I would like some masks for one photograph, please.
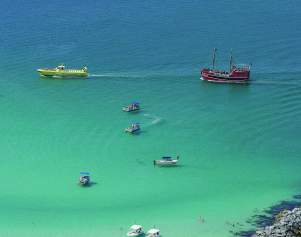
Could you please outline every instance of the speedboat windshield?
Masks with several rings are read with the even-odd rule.
[[[163,160],[172,160],[172,158],[167,156],[162,157]]]
[[[65,66],[64,65],[60,65],[56,67],[58,68],[56,69],[64,70],[65,68]]]

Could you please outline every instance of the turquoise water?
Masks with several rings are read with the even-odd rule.
[[[0,154],[2,178],[0,200],[0,236],[117,236],[125,236],[128,227],[135,223],[142,224],[146,230],[154,225],[160,229],[163,236],[204,236],[208,237],[231,236],[229,231],[233,229],[227,222],[240,222],[247,228],[246,220],[256,212],[300,192],[301,176],[299,170],[300,164],[301,74],[300,21],[300,5],[298,1],[289,1],[275,4],[271,1],[209,1],[149,2],[97,1],[53,1],[9,2],[4,0],[4,9],[0,16],[0,100],[1,104],[0,131]],[[232,48],[238,62],[252,62],[252,82],[248,85],[217,85],[199,81],[199,67],[208,66],[213,46],[219,48],[217,64],[222,68],[227,68],[228,51]],[[54,66],[63,62],[71,67],[88,66],[92,75],[86,80],[41,79],[35,72],[35,68]],[[180,166],[176,168],[154,168],[152,161],[164,155],[175,156],[180,155]],[[96,184],[89,188],[79,188],[76,183],[80,171],[90,171]],[[136,114],[122,113],[121,107],[134,100],[141,101],[143,110]],[[122,131],[133,121],[141,122],[142,132],[136,136],[127,135]]]

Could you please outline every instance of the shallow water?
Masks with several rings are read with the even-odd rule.
[[[0,198],[0,229],[3,236],[101,236],[125,236],[128,227],[136,222],[148,229],[154,225],[160,228],[163,236],[231,236],[229,230],[247,227],[246,220],[260,210],[300,192],[300,114],[301,65],[301,53],[297,43],[301,38],[298,28],[300,21],[300,4],[296,1],[274,4],[270,1],[243,1],[234,4],[230,1],[214,1],[160,2],[144,3],[136,1],[130,3],[105,1],[99,2],[30,2],[17,1],[12,5],[4,1],[5,9],[0,17],[0,51],[1,55],[0,100],[1,106],[0,169],[3,179]],[[238,62],[253,62],[252,81],[249,85],[217,85],[199,81],[199,67],[209,65],[212,47],[218,47],[218,66],[226,68],[228,53],[232,47]],[[35,68],[53,66],[63,62],[72,67],[88,65],[91,75],[87,80],[41,79],[35,72]],[[176,168],[154,168],[152,161],[164,155],[175,156],[180,154],[180,166]],[[76,183],[80,171],[90,171],[96,184],[89,188],[79,188]],[[122,113],[121,107],[134,100],[140,100],[143,110],[135,114]],[[132,136],[122,131],[132,122],[141,122],[142,131],[138,136]],[[229,223],[239,222],[245,226],[233,228]],[[70,9],[63,14],[58,10],[58,6]],[[236,38],[230,31],[239,32]],[[242,9],[246,9],[245,15],[240,14]],[[215,11],[221,13],[212,17]]]

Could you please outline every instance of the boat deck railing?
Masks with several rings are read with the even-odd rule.
[[[235,69],[238,70],[243,70],[241,71],[250,70],[250,65],[246,64],[237,64],[236,66],[235,64]]]
[[[62,71],[73,72],[86,72],[82,69],[66,69]]]
[[[88,72],[83,69],[65,69],[63,70],[55,68],[42,68],[37,70],[45,70],[54,71],[69,72]]]

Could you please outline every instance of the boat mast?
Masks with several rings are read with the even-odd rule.
[[[215,65],[216,52],[217,50],[218,49],[214,48],[213,53],[212,65],[212,69],[214,69]]]
[[[231,48],[230,55],[230,67],[229,72],[231,72],[233,63],[233,59],[232,50]]]

